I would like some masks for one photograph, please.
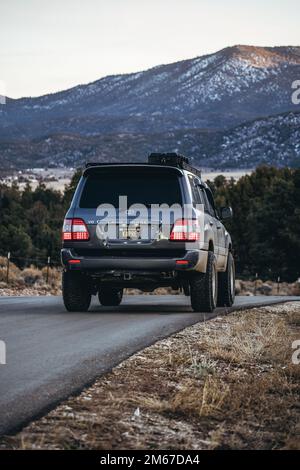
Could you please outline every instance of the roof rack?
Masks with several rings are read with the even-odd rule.
[[[148,165],[162,165],[174,167],[185,170],[189,171],[197,176],[201,179],[201,170],[191,166],[188,158],[179,154],[175,153],[151,153],[148,157]],[[85,165],[85,169],[93,167],[109,166],[116,165],[114,166],[123,165],[145,165],[145,162],[118,162],[111,163],[105,162],[106,163],[98,162],[87,162]]]
[[[201,178],[201,170],[193,167],[189,164],[189,159],[185,156],[179,154],[175,153],[151,153],[148,157],[148,163],[151,164],[172,166],[189,171],[194,174]]]

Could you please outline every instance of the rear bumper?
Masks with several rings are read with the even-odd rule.
[[[104,272],[111,271],[121,271],[125,272],[136,271],[150,271],[159,272],[182,271],[194,271],[205,272],[207,261],[207,251],[203,250],[193,250],[187,251],[185,255],[180,258],[164,257],[153,257],[149,258],[141,257],[117,257],[112,256],[94,257],[85,257],[75,256],[71,249],[65,248],[61,250],[61,258],[62,264],[65,269],[71,270],[91,272],[100,271]]]

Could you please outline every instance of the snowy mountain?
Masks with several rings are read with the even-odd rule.
[[[87,161],[111,162],[124,161],[145,161],[147,155],[153,151],[176,151],[188,155],[195,165],[206,168],[227,169],[253,168],[260,164],[271,164],[279,167],[283,166],[300,167],[300,112],[294,113],[290,112],[255,120],[228,130],[193,129],[151,134],[131,134],[127,133],[94,136],[90,137],[70,134],[55,134],[50,136],[29,141],[9,142],[0,142],[1,167],[10,167],[12,162],[16,168],[36,167],[80,166]]]
[[[297,112],[300,108],[291,102],[292,82],[300,78],[300,47],[286,47],[266,48],[246,46],[237,46],[224,49],[216,53],[167,65],[161,65],[142,72],[107,77],[86,85],[81,85],[65,91],[36,98],[7,99],[7,104],[0,106],[0,165],[30,163],[45,161],[54,165],[64,161],[73,163],[86,158],[113,159],[137,158],[142,159],[149,150],[178,149],[193,157],[197,161],[207,160],[217,166],[245,165],[246,151],[255,156],[255,163],[259,158],[278,161],[294,161],[298,154],[297,143],[290,139],[284,140],[280,126],[291,128],[293,133],[295,118],[299,126]],[[22,147],[24,159],[20,158],[19,151]],[[277,138],[283,147],[276,148]],[[266,149],[264,156],[260,153],[262,146]],[[268,139],[263,129],[268,129]],[[290,149],[284,154],[285,145]]]
[[[262,118],[249,123],[244,124],[224,133],[221,141],[216,150],[216,154],[211,159],[211,166],[217,166],[221,162],[221,168],[253,168],[260,164],[271,164],[280,167],[286,166],[295,167],[300,167],[300,112],[294,113],[293,112]]]

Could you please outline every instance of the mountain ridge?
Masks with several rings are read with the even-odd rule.
[[[11,167],[23,168],[40,167],[72,167],[81,166],[87,161],[111,162],[126,161],[145,161],[146,156],[153,151],[163,152],[174,151],[188,155],[192,164],[203,168],[228,169],[249,169],[261,164],[274,165],[278,167],[286,166],[299,167],[300,145],[300,111],[286,113],[260,118],[240,125],[234,128],[226,130],[198,129],[178,130],[174,132],[151,134],[136,133],[131,135],[125,133],[87,137],[76,134],[54,134],[37,138],[30,141],[18,142],[0,141],[0,152],[3,169]],[[10,165],[12,152],[14,156],[14,165]]]
[[[54,152],[53,158],[43,151],[35,154],[36,142],[46,141],[49,136],[74,135],[80,147],[86,148],[88,139],[96,145],[98,156],[102,158],[99,152],[109,158],[108,149],[113,153],[111,158],[115,158],[116,152],[111,144],[114,135],[117,149],[120,141],[134,149],[135,156],[154,144],[160,148],[174,149],[184,147],[185,152],[200,163],[207,154],[208,147],[210,162],[220,167],[231,164],[227,157],[231,155],[232,164],[244,164],[234,158],[230,149],[234,149],[243,156],[231,140],[226,155],[219,148],[219,138],[233,135],[247,141],[250,148],[249,135],[255,144],[255,136],[252,132],[248,135],[246,129],[265,127],[270,132],[270,122],[274,124],[278,140],[283,140],[277,126],[293,126],[293,117],[283,117],[285,113],[298,113],[300,107],[292,104],[292,82],[300,78],[300,46],[261,47],[242,45],[236,45],[202,56],[152,67],[144,71],[106,76],[92,82],[40,97],[8,99],[7,104],[0,107],[0,162],[8,164],[20,163],[19,148],[25,149],[27,142],[33,153],[26,151],[26,163],[44,160],[53,165],[61,152]],[[299,149],[295,143],[288,141],[286,145],[290,148],[284,158],[287,163],[295,161]],[[270,161],[278,161],[275,150],[268,140]],[[77,162],[79,153],[75,150],[74,156],[66,157],[66,161]],[[132,143],[133,136],[139,136],[140,148]],[[177,137],[186,134],[189,145],[182,144],[182,138]],[[214,148],[205,138],[213,135]],[[62,139],[55,138],[60,148]],[[261,142],[258,147],[263,148],[265,143]],[[68,141],[64,152],[68,153]],[[10,163],[7,155],[12,155]],[[265,123],[258,123],[261,118]],[[157,141],[159,135],[162,142]]]
[[[78,88],[96,84],[102,80],[120,77],[125,77],[151,71],[161,67],[170,66],[180,64],[194,60],[207,58],[219,53],[232,51],[232,55],[237,52],[249,51],[253,52],[256,51],[281,52],[288,50],[292,51],[297,50],[300,58],[300,46],[294,46],[290,45],[286,46],[257,46],[242,44],[237,44],[235,45],[226,47],[215,52],[210,53],[176,61],[169,62],[150,67],[143,70],[132,72],[120,73],[104,75],[104,76],[86,83],[81,83],[64,89],[35,96],[25,96],[17,98],[6,96],[6,100],[16,101],[27,100],[33,100],[40,99],[46,96],[52,96],[61,94]]]

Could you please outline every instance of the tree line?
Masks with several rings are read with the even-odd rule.
[[[294,281],[300,276],[300,169],[292,169],[286,168],[278,169],[273,167],[263,166],[258,168],[250,175],[246,175],[235,182],[231,180],[227,182],[223,176],[218,176],[210,185],[214,193],[217,206],[232,205],[234,217],[226,225],[233,239],[237,271],[241,276],[252,277],[257,273],[259,277],[266,279],[273,279],[279,277],[283,280]]]
[[[262,279],[276,279],[279,275],[281,280],[294,281],[300,276],[300,169],[278,168],[263,166],[258,168],[250,175],[244,176],[237,181],[232,180],[227,181],[222,174],[209,183],[213,191],[217,207],[232,205],[234,217],[225,224],[232,236],[238,275],[246,278],[253,277],[257,274]],[[28,260],[35,260],[35,265],[44,264],[49,255],[54,263],[59,263],[62,221],[81,173],[77,171],[63,193],[47,188],[42,183],[34,190],[28,185],[21,191],[15,182],[11,187],[4,184],[0,185],[0,255],[5,255],[10,252],[19,266],[24,266]]]

